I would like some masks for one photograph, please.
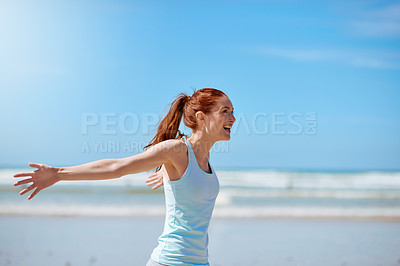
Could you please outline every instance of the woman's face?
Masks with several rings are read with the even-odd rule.
[[[205,125],[205,129],[207,134],[209,134],[212,139],[216,141],[225,140],[230,140],[231,129],[236,119],[233,114],[233,106],[231,102],[228,97],[224,96],[217,101],[215,106],[211,109],[210,113],[206,114]]]

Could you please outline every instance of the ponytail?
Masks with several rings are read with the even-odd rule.
[[[180,123],[182,119],[184,112],[184,108],[186,104],[190,99],[191,97],[181,92],[171,104],[171,106],[167,114],[161,121],[158,126],[157,132],[156,134],[147,146],[143,147],[146,149],[163,141],[170,139],[176,139],[176,138],[180,139],[186,135],[180,132],[179,129]]]

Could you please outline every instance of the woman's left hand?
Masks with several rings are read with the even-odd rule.
[[[163,178],[162,171],[160,170],[156,172],[149,175],[147,178],[146,182],[148,186],[153,186],[152,189],[153,190],[154,190],[162,186],[163,186]]]

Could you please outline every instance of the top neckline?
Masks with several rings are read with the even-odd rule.
[[[211,173],[205,172],[199,165],[194,151],[190,142],[186,137],[185,139],[193,154],[194,158],[195,161],[199,170],[205,174],[209,175],[213,175],[214,173],[214,172],[209,161],[208,155],[206,158],[207,158],[207,162],[210,169]]]

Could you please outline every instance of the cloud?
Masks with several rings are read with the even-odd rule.
[[[355,34],[368,37],[380,37],[378,38],[387,37],[400,37],[400,4],[398,3],[393,5],[385,7],[377,10],[365,12],[361,14],[361,17],[351,22],[352,29]]]
[[[328,49],[309,49],[287,48],[282,48],[267,46],[261,47],[251,48],[252,51],[266,56],[279,57],[294,61],[305,62],[317,62],[340,63],[356,67],[374,68],[383,69],[400,69],[400,53],[396,52],[392,52],[369,50],[359,51],[361,50],[350,50]]]
[[[375,49],[371,48],[359,49],[355,46],[347,48],[345,47],[337,48],[333,46],[329,47],[323,47],[313,46],[313,48],[301,47],[294,45],[278,46],[267,46],[251,47],[251,51],[265,56],[281,58],[293,61],[313,63],[318,62],[333,63],[362,68],[385,69],[400,69],[400,52],[397,48],[385,49]],[[377,2],[371,2],[368,4],[359,6],[358,11],[350,10],[352,19],[345,19],[346,31],[351,31],[353,35],[371,38],[392,39],[387,41],[393,41],[393,38],[400,38],[400,3],[382,6],[376,9]],[[343,25],[339,20],[338,25]],[[363,47],[367,47],[363,42]],[[365,6],[369,6],[367,10]],[[368,47],[372,47],[370,43]],[[370,7],[373,3],[373,8]]]

